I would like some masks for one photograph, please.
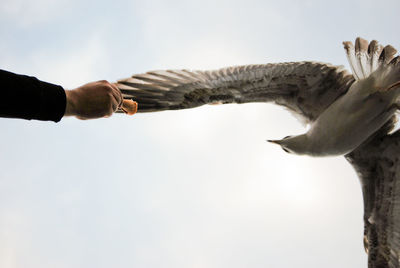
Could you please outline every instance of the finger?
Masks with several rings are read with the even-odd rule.
[[[118,102],[118,107],[120,107],[121,106],[123,102],[123,98],[122,93],[118,87],[117,88],[116,84],[112,83],[110,84],[113,89],[113,95],[116,99]]]
[[[119,103],[115,98],[113,98],[111,103],[112,107],[111,106],[112,110],[110,114],[116,111],[118,108],[120,104]]]

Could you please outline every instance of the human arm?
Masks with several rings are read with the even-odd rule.
[[[30,119],[59,122],[63,116],[75,116],[80,119],[91,119],[109,116],[119,107],[128,114],[134,114],[137,108],[137,104],[129,100],[123,100],[119,89],[114,85],[105,81],[92,82],[72,90],[65,90],[61,86],[41,81],[34,77],[12,73],[4,70],[0,70],[0,117]]]
[[[41,81],[34,77],[12,73],[4,70],[0,70],[0,117],[19,118],[31,120],[32,119],[47,121],[52,121],[56,122],[60,121],[64,114],[66,105],[66,96],[63,88],[60,86]]]

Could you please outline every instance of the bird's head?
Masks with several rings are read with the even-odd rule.
[[[280,145],[283,150],[288,153],[296,154],[298,155],[309,154],[309,145],[308,140],[306,134],[301,134],[303,135],[289,136],[288,136],[280,140],[268,140],[268,142],[274,143]]]

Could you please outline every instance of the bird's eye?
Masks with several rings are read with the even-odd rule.
[[[286,153],[290,153],[290,151],[283,147],[281,147]]]
[[[283,138],[285,139],[290,138],[292,136],[287,136],[285,137]]]

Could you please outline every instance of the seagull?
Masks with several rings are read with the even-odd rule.
[[[400,130],[393,131],[396,121],[396,113],[399,108],[400,80],[400,58],[395,56],[397,52],[390,44],[384,47],[374,40],[370,42],[358,37],[354,45],[350,42],[343,42],[352,73],[342,67],[324,63],[307,61],[228,67],[211,71],[181,70],[167,70],[153,71],[119,80],[116,84],[126,100],[132,100],[138,103],[138,113],[192,108],[207,104],[214,104],[264,102],[272,102],[285,107],[294,114],[304,123],[309,125],[308,131],[304,134],[286,137],[280,140],[268,140],[281,146],[286,152],[300,155],[323,156],[343,155],[353,166],[357,172],[362,187],[364,204],[364,246],[368,256],[368,268],[400,267]]]

